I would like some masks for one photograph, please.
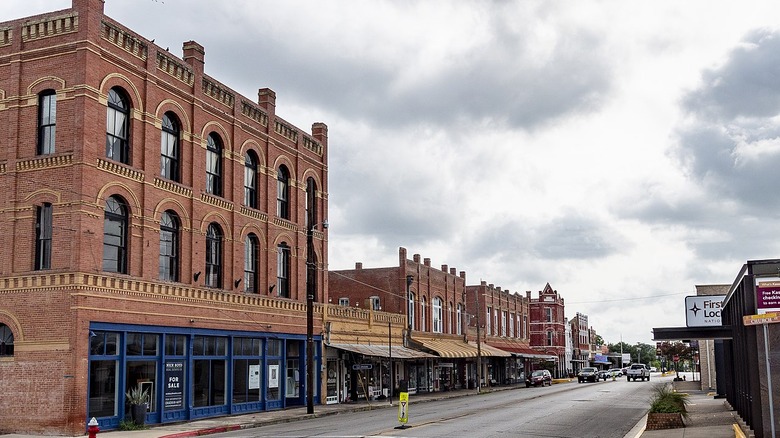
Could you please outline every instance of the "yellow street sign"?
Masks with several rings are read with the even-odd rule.
[[[780,323],[780,313],[764,313],[766,314],[746,315],[743,316],[743,323],[745,326],[766,324],[771,323]]]
[[[408,400],[409,396],[407,392],[401,392],[399,395],[399,402],[398,421],[403,424],[406,424],[408,421]]]

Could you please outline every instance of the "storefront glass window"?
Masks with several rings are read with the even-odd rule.
[[[117,360],[90,360],[89,404],[88,416],[97,418],[104,417],[109,417],[117,415],[116,408],[117,390],[116,386],[117,376]]]

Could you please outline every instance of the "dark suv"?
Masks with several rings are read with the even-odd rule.
[[[598,381],[598,369],[594,367],[583,367],[578,374],[578,383],[582,383],[587,381],[594,382]]]
[[[550,386],[552,382],[552,378],[550,372],[547,370],[536,370],[527,377],[526,382],[526,387],[535,386]]]

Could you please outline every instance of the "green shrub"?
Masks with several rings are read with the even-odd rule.
[[[673,390],[669,385],[663,384],[658,384],[653,389],[653,394],[650,400],[651,405],[650,410],[651,413],[679,413],[683,415],[683,417],[687,417],[687,413],[688,395],[684,393],[680,393]]]
[[[143,430],[147,428],[145,425],[139,425],[130,419],[124,419],[119,422],[118,429],[124,431]]]

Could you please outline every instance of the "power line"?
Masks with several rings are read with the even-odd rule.
[[[567,302],[567,304],[580,304],[603,303],[610,302],[633,301],[642,300],[670,296],[674,296],[678,295],[685,294],[685,291],[676,293],[657,295],[642,297],[622,298],[601,300],[585,301]]]

